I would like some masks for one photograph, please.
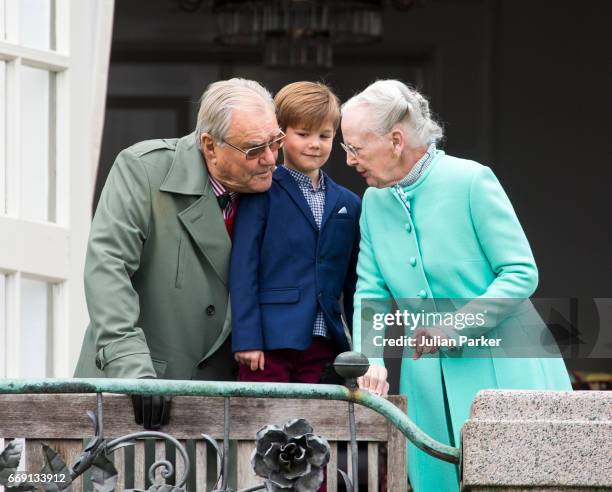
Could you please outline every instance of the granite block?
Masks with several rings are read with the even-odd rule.
[[[612,392],[496,391],[488,390],[479,393],[473,402],[470,417],[462,429],[462,490],[468,491],[505,490],[588,491],[612,489]]]

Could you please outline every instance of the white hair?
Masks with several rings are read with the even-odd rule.
[[[443,136],[443,131],[440,125],[432,118],[427,100],[417,91],[398,80],[389,79],[376,81],[344,103],[341,108],[342,116],[350,109],[358,107],[365,107],[368,111],[369,128],[379,135],[384,135],[392,130],[398,124],[402,125],[410,137],[410,144],[415,147],[426,146],[432,143],[437,143]]]
[[[269,109],[272,113],[276,112],[271,93],[256,81],[239,78],[232,79],[214,82],[208,86],[201,97],[196,128],[196,137],[199,145],[201,134],[206,133],[210,134],[215,141],[221,143],[225,137],[230,126],[232,111],[236,109]]]

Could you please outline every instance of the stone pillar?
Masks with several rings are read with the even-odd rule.
[[[612,490],[612,392],[594,391],[561,392],[553,391],[511,391],[487,390],[479,393],[473,402],[470,417],[462,429],[462,491],[479,492],[492,491],[595,491]]]

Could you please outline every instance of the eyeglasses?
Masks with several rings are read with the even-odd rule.
[[[270,148],[271,152],[275,152],[279,150],[283,146],[285,137],[286,135],[281,130],[279,135],[271,141],[248,149],[244,150],[228,142],[224,138],[223,142],[232,148],[244,154],[247,160],[251,160],[259,157],[265,152],[266,148]]]
[[[344,149],[347,154],[349,154],[349,153],[354,156],[352,157],[359,158],[359,149],[349,144],[346,144],[342,142],[340,142],[341,147]]]

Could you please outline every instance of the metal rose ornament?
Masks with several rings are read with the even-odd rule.
[[[323,468],[330,460],[330,446],[324,438],[314,435],[312,427],[305,419],[295,419],[286,423],[282,429],[274,425],[266,425],[256,433],[256,448],[251,457],[251,464],[256,474],[265,479],[266,491],[271,492],[314,492],[318,490],[323,481],[324,475]]]

